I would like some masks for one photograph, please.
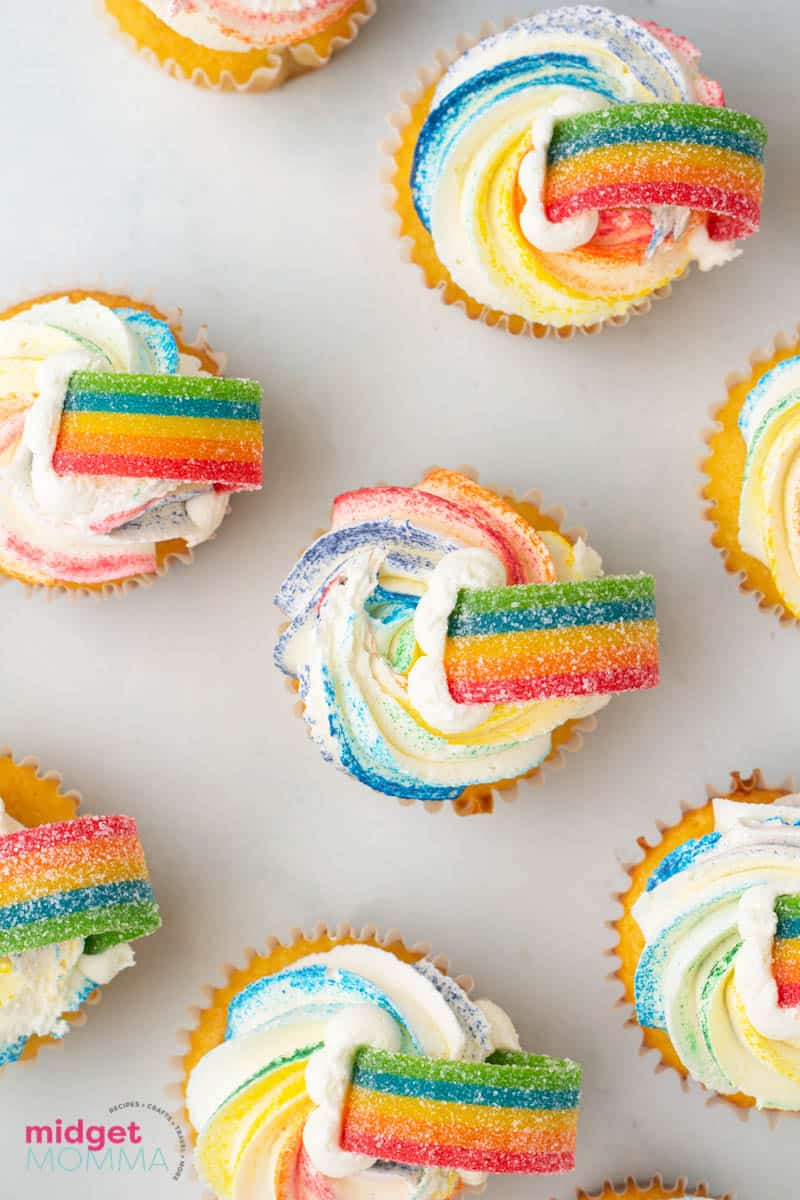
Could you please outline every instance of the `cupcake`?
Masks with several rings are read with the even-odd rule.
[[[39,774],[35,762],[18,763],[7,753],[0,755],[0,1068],[35,1058],[43,1045],[59,1041],[81,1019],[83,1006],[99,998],[99,989],[135,963],[131,941],[154,932],[161,924],[134,819],[126,816],[77,816],[78,794],[61,792],[59,776]]]
[[[247,381],[218,379],[221,361],[202,340],[193,346],[184,340],[178,317],[168,318],[150,306],[119,296],[73,292],[24,303],[0,315],[0,574],[34,586],[91,592],[109,591],[156,578],[174,557],[190,562],[192,548],[214,536],[229,507],[231,492],[261,486],[260,387]]]
[[[176,78],[216,90],[264,91],[273,89],[294,76],[326,65],[332,55],[349,44],[377,9],[375,0],[188,0],[102,0],[118,28],[144,56]]]
[[[533,493],[519,501],[484,488],[466,474],[434,468],[415,487],[379,487],[344,493],[334,501],[330,528],[303,553],[275,599],[287,619],[275,650],[276,663],[298,686],[308,730],[325,757],[377,792],[437,808],[449,801],[462,813],[491,810],[493,797],[556,759],[614,692],[655,686],[659,678],[653,578],[646,576],[604,577],[600,558],[579,533],[563,533]]]
[[[208,1006],[195,1012],[196,1026],[184,1035],[186,1052],[175,1064],[198,1173],[216,1198],[270,1195],[279,1200],[313,1196],[329,1199],[354,1194],[368,1195],[374,1200],[426,1197],[447,1200],[463,1189],[481,1186],[489,1173],[559,1173],[573,1170],[581,1073],[575,1062],[522,1053],[512,1021],[494,1002],[469,999],[470,982],[450,977],[446,962],[429,958],[424,947],[408,949],[396,933],[380,940],[371,927],[358,934],[343,926],[333,935],[321,926],[309,937],[297,932],[287,946],[273,939],[241,969],[228,968],[225,985],[209,991]]]
[[[705,436],[710,451],[701,467],[707,479],[702,494],[710,503],[705,516],[714,526],[711,542],[721,552],[727,571],[738,576],[741,590],[754,593],[761,607],[774,609],[781,620],[800,619],[800,534],[797,521],[800,432],[800,342],[791,342],[781,335],[764,355],[753,355],[749,374],[729,378],[727,399],[714,413],[716,427]]]
[[[645,311],[693,261],[705,271],[737,256],[737,242],[758,230],[766,133],[759,121],[724,107],[722,88],[698,70],[699,51],[687,40],[657,26],[595,7],[577,6],[547,10],[481,40],[459,54],[441,54],[435,69],[420,73],[421,85],[392,123],[396,130],[387,177],[393,188],[392,206],[399,219],[399,233],[429,287],[440,289],[444,303],[461,303],[469,317],[537,336],[595,331],[607,323],[623,324],[633,313]]]
[[[705,1200],[711,1196],[704,1184],[699,1184],[693,1187],[684,1179],[680,1179],[672,1186],[666,1185],[659,1174],[646,1184],[638,1182],[630,1176],[618,1189],[609,1180],[596,1192],[589,1193],[581,1190],[577,1193],[577,1200],[672,1200],[677,1197],[683,1200]],[[729,1193],[718,1200],[733,1200]]]
[[[638,839],[645,857],[629,870],[631,885],[620,898],[624,914],[617,920],[619,977],[642,1034],[643,1047],[657,1051],[663,1063],[740,1108],[800,1111],[800,796],[766,787],[758,771],[747,781],[734,774],[731,791],[711,798],[702,808],[686,809],[680,822],[664,830],[657,845]]]

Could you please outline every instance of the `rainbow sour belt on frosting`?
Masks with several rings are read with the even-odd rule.
[[[574,545],[555,531],[538,532],[511,504],[458,473],[434,469],[416,488],[369,488],[341,496],[334,502],[332,528],[306,551],[282,587],[276,601],[290,621],[275,650],[278,667],[299,681],[307,723],[323,754],[370,787],[390,795],[427,801],[455,800],[468,786],[515,778],[537,767],[551,751],[551,733],[566,722],[592,714],[609,701],[609,691],[588,695],[584,680],[575,677],[570,695],[553,687],[549,699],[531,698],[558,660],[555,652],[525,667],[532,696],[494,695],[479,703],[461,701],[452,667],[460,640],[448,641],[448,627],[460,593],[534,585],[527,594],[543,596],[553,584],[596,579],[602,569],[599,557],[580,540]],[[610,625],[605,648],[591,632],[593,678],[599,688],[603,670],[633,663],[629,645],[615,650],[611,642],[623,628]],[[644,597],[641,649],[652,682],[655,663],[649,598]],[[497,654],[481,676],[486,686],[504,686],[509,678],[508,664]],[[555,645],[576,647],[574,630],[568,626],[545,636]],[[631,616],[634,610],[618,610],[610,620]],[[565,591],[551,593],[565,608]],[[622,677],[608,676],[614,690]]]
[[[197,1133],[196,1164],[203,1179],[221,1200],[311,1200],[353,1200],[368,1193],[375,1200],[450,1200],[466,1183],[481,1183],[479,1172],[557,1172],[573,1169],[581,1071],[575,1063],[522,1054],[509,1017],[488,1000],[473,1003],[457,983],[424,959],[412,966],[381,949],[356,943],[299,959],[291,967],[253,982],[230,1001],[225,1040],[204,1056],[189,1076],[186,1095],[188,1114]]]
[[[754,1099],[760,1107],[800,1111],[800,975],[797,948],[800,943],[800,796],[789,796],[767,805],[718,799],[714,801],[715,832],[682,844],[659,865],[632,911],[646,939],[635,980],[637,1016],[641,1026],[666,1030],[682,1062],[691,1075],[709,1089],[724,1094],[741,1093]]]
[[[231,490],[260,486],[261,439],[256,408],[256,385],[204,376],[199,358],[181,352],[168,323],[134,307],[113,309],[90,298],[73,303],[67,297],[40,303],[0,323],[0,569],[33,583],[96,586],[158,571],[158,544],[181,541],[191,548],[213,536],[228,509]]]
[[[261,387],[252,381],[209,377],[135,375],[80,371],[69,378],[52,466],[58,475],[118,476],[124,478],[156,478],[225,486],[227,491],[261,487],[262,481]]]
[[[763,178],[764,129],[757,120],[726,110],[721,87],[698,72],[699,51],[686,40],[650,22],[640,22],[599,7],[577,6],[545,11],[479,43],[451,64],[437,86],[416,145],[410,185],[418,216],[432,238],[438,259],[465,293],[490,309],[553,326],[587,326],[622,314],[682,273],[692,260],[707,270],[737,255],[733,240],[757,229]]]
[[[739,427],[747,448],[739,511],[739,539],[742,549],[768,567],[788,610],[800,617],[800,357],[791,357],[782,361],[764,375],[748,395],[739,417]]]
[[[460,703],[513,702],[651,688],[658,684],[658,633],[655,617],[654,579],[648,576],[610,577],[571,583],[531,584],[484,590],[461,590],[449,619],[444,664],[450,695]]]
[[[0,802],[0,1067],[21,1057],[30,1036],[63,1037],[69,1028],[64,1016],[78,1010],[89,995],[134,962],[128,941],[150,934],[161,925],[134,819],[127,817],[81,817],[67,822],[24,828],[6,814]]]

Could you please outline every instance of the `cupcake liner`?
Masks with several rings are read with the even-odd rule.
[[[227,356],[212,349],[207,342],[207,325],[200,326],[193,341],[189,339],[182,325],[182,310],[178,308],[159,309],[151,300],[134,299],[122,291],[111,291],[103,289],[55,289],[30,298],[4,309],[0,314],[0,320],[10,318],[36,305],[62,297],[67,297],[74,302],[90,298],[111,307],[128,307],[143,310],[168,323],[175,337],[181,352],[198,358],[204,371],[212,375],[220,375],[226,367]],[[56,580],[48,582],[28,578],[13,565],[4,565],[0,558],[0,585],[12,580],[23,585],[29,597],[36,593],[44,593],[48,601],[63,595],[102,598],[112,595],[121,595],[138,588],[151,586],[157,578],[166,574],[173,562],[180,562],[188,566],[194,561],[193,550],[181,539],[174,539],[157,544],[157,570],[147,575],[134,575],[121,580],[90,584]]]
[[[116,34],[121,35],[142,58],[178,80],[186,80],[197,86],[220,92],[263,92],[275,89],[293,77],[325,66],[333,55],[354,41],[362,26],[377,12],[377,0],[355,0],[350,10],[321,33],[287,47],[273,47],[241,52],[209,49],[177,33],[162,21],[140,0],[95,0],[96,6]]]
[[[782,623],[800,624],[800,619],[786,609],[768,566],[746,553],[738,543],[739,506],[746,455],[745,444],[738,427],[738,417],[747,395],[764,374],[782,360],[800,353],[800,325],[791,338],[781,332],[769,346],[750,354],[750,371],[731,373],[725,381],[727,395],[725,400],[713,406],[710,413],[714,426],[705,431],[703,439],[709,453],[699,462],[699,469],[706,481],[699,492],[700,498],[708,503],[702,513],[713,528],[710,538],[711,545],[720,552],[726,572],[736,577],[741,593],[751,593],[761,609],[772,612]]]
[[[340,923],[332,929],[321,920],[307,933],[298,928],[292,929],[286,942],[274,936],[267,937],[263,952],[247,947],[242,965],[223,964],[219,973],[224,981],[216,986],[207,984],[203,989],[203,1004],[189,1008],[189,1026],[178,1032],[179,1053],[169,1060],[171,1082],[167,1088],[167,1094],[176,1107],[172,1114],[186,1134],[189,1144],[194,1145],[196,1136],[185,1106],[185,1088],[190,1073],[200,1058],[224,1039],[228,1007],[232,997],[250,983],[266,975],[275,973],[305,955],[322,952],[342,943],[361,943],[388,950],[404,961],[412,963],[426,957],[443,973],[450,974],[448,958],[430,955],[430,948],[425,942],[408,945],[397,930],[391,929],[381,936],[375,926],[367,925],[358,930],[348,923]],[[470,976],[454,976],[456,982],[469,994],[475,986]]]
[[[706,801],[698,806],[681,801],[681,819],[671,826],[659,820],[655,822],[659,837],[651,843],[644,835],[636,839],[643,856],[638,861],[620,864],[630,880],[625,891],[612,893],[611,899],[623,911],[616,919],[607,922],[607,926],[617,937],[617,942],[604,953],[618,964],[607,978],[622,987],[615,1006],[627,1012],[626,1026],[637,1029],[640,1034],[639,1056],[655,1054],[654,1073],[659,1074],[669,1069],[677,1073],[683,1091],[697,1090],[704,1093],[706,1106],[727,1105],[744,1122],[756,1108],[755,1099],[744,1094],[724,1095],[711,1091],[690,1076],[678,1055],[666,1031],[641,1027],[636,1016],[634,976],[644,945],[644,940],[631,911],[634,903],[643,892],[648,878],[660,861],[676,847],[713,829],[712,799],[722,797],[755,803],[769,803],[791,792],[794,787],[790,779],[775,787],[769,787],[764,781],[761,771],[757,769],[745,778],[738,771],[731,774],[730,790],[725,792],[706,784]],[[796,1117],[800,1114],[771,1109],[760,1110],[771,1127],[781,1118]]]
[[[0,748],[0,794],[9,815],[28,827],[71,820],[77,817],[81,801],[81,794],[75,790],[63,791],[61,787],[62,776],[54,771],[42,772],[36,759],[29,757],[16,762],[9,748]],[[37,1035],[29,1039],[20,1059],[13,1063],[0,1067],[0,1077],[6,1072],[34,1062],[43,1047],[60,1048],[65,1040],[51,1037],[42,1037]],[[100,1003],[102,993],[99,988],[89,995],[78,1012],[63,1014],[73,1031],[87,1023],[87,1008]]]
[[[565,767],[568,757],[582,749],[584,736],[597,729],[597,717],[593,716],[568,721],[551,732],[552,746],[546,758],[529,772],[515,778],[468,786],[456,800],[440,802],[400,798],[396,802],[405,807],[423,808],[428,813],[436,814],[447,808],[459,817],[493,813],[496,801],[510,803],[516,800],[518,784],[523,780],[540,787],[546,776]],[[562,506],[545,509],[542,492],[532,488],[519,497],[509,490],[486,484],[486,488],[508,501],[539,530],[558,532],[572,543],[587,536],[586,530],[580,527],[565,528],[566,512]],[[479,483],[479,472],[466,464],[455,469]],[[286,678],[285,683],[287,690],[297,697],[299,686],[296,680]],[[303,719],[305,706],[303,700],[297,699],[293,711],[298,718]],[[328,531],[328,526],[313,530],[311,543]],[[283,621],[277,629],[281,634],[289,625]],[[306,551],[305,547],[299,551],[298,558]],[[434,466],[422,472],[424,477]]]
[[[618,1188],[609,1180],[605,1181],[598,1192],[589,1192],[579,1189],[577,1193],[577,1200],[671,1200],[688,1196],[700,1198],[711,1196],[705,1183],[690,1185],[686,1177],[679,1177],[672,1186],[668,1185],[659,1173],[646,1183],[638,1181],[630,1174]],[[714,1198],[716,1200],[735,1200],[730,1192]]]
[[[401,243],[405,260],[419,266],[425,287],[437,291],[443,304],[459,306],[469,319],[491,327],[499,328],[514,336],[524,335],[538,340],[547,337],[570,341],[577,332],[589,337],[608,327],[625,326],[634,315],[643,315],[651,310],[654,301],[666,298],[672,293],[672,283],[687,276],[689,270],[634,304],[623,314],[588,325],[553,326],[529,321],[517,315],[489,308],[473,298],[453,280],[448,270],[437,257],[432,237],[422,224],[416,212],[408,183],[417,138],[429,110],[433,92],[444,73],[457,58],[480,41],[517,23],[519,17],[508,18],[499,26],[490,21],[484,23],[477,37],[463,34],[457,39],[453,50],[439,49],[433,65],[419,69],[415,86],[401,94],[402,107],[388,118],[393,134],[379,147],[386,160],[380,176],[387,186],[383,206],[394,215],[394,233]]]

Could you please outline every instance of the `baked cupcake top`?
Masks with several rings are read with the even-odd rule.
[[[800,796],[787,796],[766,805],[719,798],[713,801],[715,829],[709,834],[686,841],[660,862],[632,910],[646,942],[634,979],[637,1017],[642,1027],[666,1030],[686,1070],[707,1088],[725,1095],[741,1094],[755,1100],[759,1107],[800,1111]]]
[[[297,0],[291,3],[286,0],[144,0],[148,7],[178,33],[212,49],[248,51],[257,48],[289,46],[323,32],[352,8],[356,0]]]
[[[491,1001],[473,1002],[459,984],[424,958],[410,965],[384,949],[366,944],[344,944],[297,959],[285,970],[258,978],[230,999],[224,1040],[203,1056],[188,1076],[186,1110],[197,1136],[195,1162],[204,1181],[221,1200],[235,1195],[239,1200],[269,1194],[281,1200],[310,1195],[336,1200],[368,1194],[375,1200],[427,1197],[448,1200],[466,1184],[483,1183],[486,1172],[557,1172],[573,1169],[581,1072],[576,1063],[523,1054],[511,1020]]]
[[[553,326],[587,326],[621,314],[678,275],[694,260],[703,270],[728,261],[738,253],[734,242],[758,229],[766,132],[759,122],[725,108],[722,88],[698,71],[699,52],[689,41],[659,27],[596,7],[578,6],[545,11],[475,45],[452,64],[438,84],[416,146],[410,182],[417,214],[433,239],[437,257],[464,292],[490,309]]]
[[[68,1015],[76,1013],[92,993],[135,962],[130,940],[152,933],[161,923],[134,821],[128,817],[78,817],[73,820],[27,828],[8,815],[0,799],[0,1068],[21,1058],[30,1037],[63,1038],[69,1029]]]
[[[168,323],[138,308],[108,306],[91,298],[74,302],[64,297],[37,304],[0,323],[0,567],[31,582],[95,586],[154,573],[158,567],[157,544],[178,540],[186,547],[197,545],[214,535],[228,508],[231,490],[261,486],[260,390],[254,385],[209,378],[200,359],[181,351]]]
[[[416,486],[365,489],[341,495],[334,503],[331,529],[305,551],[275,600],[290,621],[275,649],[277,666],[298,680],[308,726],[324,755],[375,790],[397,797],[436,802],[457,799],[468,786],[518,777],[538,766],[550,753],[553,730],[603,708],[612,692],[654,686],[659,678],[653,582],[649,577],[603,577],[600,557],[580,538],[574,544],[553,529],[537,531],[519,508],[460,473],[434,469]]]
[[[800,355],[785,359],[764,374],[748,395],[739,416],[739,428],[747,449],[740,499],[739,520],[739,538],[742,550],[768,566],[786,608],[796,616],[800,616],[800,461]]]

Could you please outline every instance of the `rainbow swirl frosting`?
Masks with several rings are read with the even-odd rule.
[[[747,396],[739,417],[739,427],[747,448],[747,453],[740,497],[739,522],[739,541],[743,550],[768,566],[787,609],[800,617],[800,357],[789,357],[764,374]]]
[[[69,1027],[63,1015],[77,1011],[92,992],[134,961],[129,941],[150,934],[161,925],[135,823],[130,817],[82,817],[70,821],[24,828],[6,814],[0,801],[0,1066],[19,1059],[30,1036],[63,1037]]]
[[[697,48],[666,30],[596,7],[578,6],[545,11],[481,42],[457,59],[439,82],[417,142],[410,187],[419,218],[432,237],[438,258],[465,293],[489,308],[541,324],[586,326],[621,314],[681,273],[693,259],[703,270],[736,256],[733,240],[757,230],[763,181],[764,127],[754,119],[725,109],[721,87],[699,74]]]
[[[177,33],[211,49],[246,52],[255,48],[286,47],[311,38],[323,32],[353,9],[355,0],[296,0],[290,3],[285,0],[144,0],[148,7]]]
[[[299,959],[289,968],[251,983],[230,1002],[225,1040],[204,1056],[189,1076],[186,1093],[187,1111],[197,1135],[196,1164],[203,1179],[221,1200],[291,1199],[346,1200],[369,1193],[375,1200],[448,1200],[466,1184],[482,1181],[475,1172],[555,1172],[573,1169],[581,1074],[575,1063],[522,1054],[509,1017],[488,1001],[473,1003],[457,983],[424,959],[411,966],[378,947],[354,943]]]
[[[714,800],[715,832],[682,844],[659,865],[632,911],[646,940],[635,979],[637,1017],[643,1027],[666,1030],[682,1062],[692,1077],[714,1092],[751,1096],[760,1107],[800,1111],[800,814],[800,796],[790,796],[765,806],[721,799]]]
[[[468,676],[486,675],[473,653],[473,638],[448,637],[449,619],[464,589],[490,589],[592,579],[602,573],[599,557],[580,540],[574,545],[555,532],[538,532],[511,504],[458,473],[434,469],[417,487],[364,489],[339,496],[333,506],[332,528],[304,553],[275,599],[290,621],[275,647],[276,665],[298,680],[309,730],[325,756],[369,786],[388,795],[434,802],[457,799],[468,786],[515,778],[537,767],[551,752],[551,733],[566,722],[593,714],[609,700],[608,691],[584,685],[592,672],[575,672],[576,687],[523,699],[512,685],[519,672],[562,675],[569,655],[558,651],[575,633],[575,615],[564,601],[562,629],[545,633],[525,662],[503,637],[492,640],[495,681],[508,680],[508,689],[474,703],[457,699],[445,667],[461,649],[469,658]],[[592,669],[621,662],[600,648],[592,650]],[[625,649],[625,662],[645,661],[631,643]],[[519,636],[529,651],[531,632],[510,635],[515,648]],[[648,603],[638,613],[654,628]],[[658,677],[650,649],[650,684]]]
[[[137,309],[108,307],[89,298],[76,302],[63,298],[41,303],[0,323],[0,569],[33,582],[95,585],[155,572],[158,566],[157,544],[179,538],[192,547],[213,536],[227,511],[231,486],[257,486],[260,475],[260,435],[242,452],[239,441],[245,422],[235,421],[235,438],[227,434],[225,420],[179,415],[164,406],[181,403],[183,411],[202,402],[196,392],[232,384],[203,379],[200,360],[181,352],[167,323]],[[258,462],[248,481],[218,482],[218,471],[199,479],[186,472],[187,461],[220,456],[222,452]],[[139,453],[138,471],[130,468],[134,451]]]

